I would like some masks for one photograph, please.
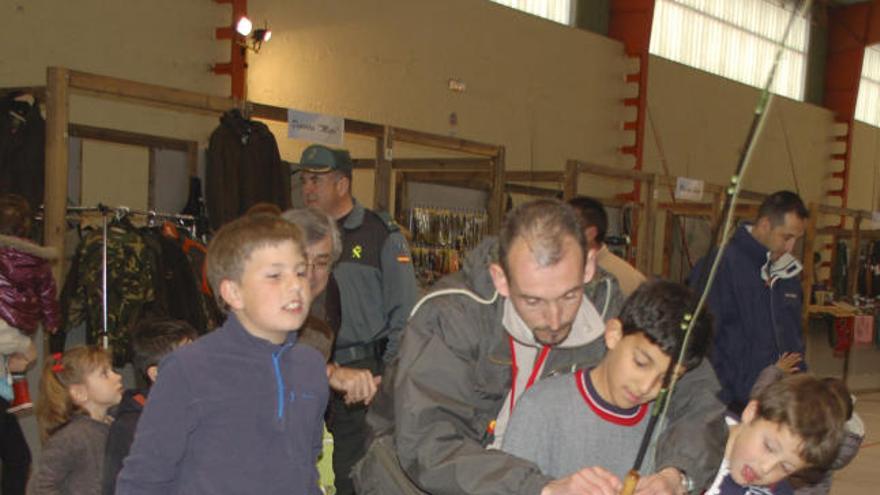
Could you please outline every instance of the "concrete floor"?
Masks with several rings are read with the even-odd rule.
[[[880,493],[880,392],[857,394],[856,411],[864,421],[866,430],[866,435],[859,453],[852,463],[840,471],[835,475],[831,491],[831,495],[859,495]]]

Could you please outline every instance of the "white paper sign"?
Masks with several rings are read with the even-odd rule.
[[[675,199],[695,201],[701,201],[703,197],[704,185],[704,181],[696,179],[681,177],[677,177],[676,186],[674,194]]]
[[[873,211],[872,214],[872,218],[873,228],[880,228],[880,211]]]
[[[288,109],[288,137],[298,139],[330,145],[341,146],[343,143],[344,125],[345,118],[339,117],[305,112],[292,109]]]

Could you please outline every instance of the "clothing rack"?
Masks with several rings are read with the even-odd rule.
[[[150,218],[194,222],[196,217],[186,214],[163,213],[152,210],[133,209],[125,206],[111,207],[100,203],[96,206],[66,206],[67,213],[100,213],[102,218],[102,321],[102,332],[101,345],[105,350],[109,348],[108,301],[108,264],[107,251],[108,229],[108,217],[111,213],[120,219],[132,214],[146,216]],[[194,224],[190,226],[192,235],[195,235]]]

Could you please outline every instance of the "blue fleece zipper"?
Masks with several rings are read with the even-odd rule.
[[[291,343],[284,344],[280,349],[272,353],[273,364],[276,381],[277,395],[277,419],[282,420],[284,415],[285,393],[285,386],[280,368],[280,359],[282,354],[294,344]]]

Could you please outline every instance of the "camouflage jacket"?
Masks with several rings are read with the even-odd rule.
[[[107,250],[107,332],[115,366],[130,361],[129,330],[141,318],[146,305],[154,301],[155,296],[153,276],[157,271],[156,260],[148,251],[143,238],[131,224],[124,220],[113,221],[108,229]],[[102,246],[102,233],[100,228],[86,234],[77,249],[62,292],[61,301],[64,318],[64,328],[68,329],[85,321],[88,344],[101,344],[103,335]]]

